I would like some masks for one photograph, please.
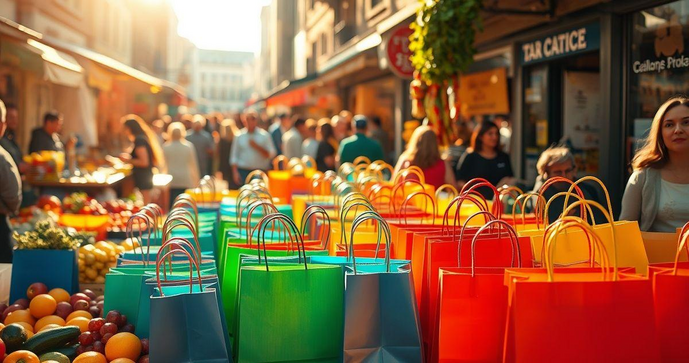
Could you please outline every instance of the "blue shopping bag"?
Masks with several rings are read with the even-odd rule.
[[[28,249],[15,249],[12,266],[12,271],[10,293],[10,302],[16,301],[17,299],[26,298],[26,291],[31,284],[38,282],[44,283],[49,289],[58,288],[64,289],[71,294],[77,293],[79,289],[78,262],[78,256],[76,250],[50,250]]]

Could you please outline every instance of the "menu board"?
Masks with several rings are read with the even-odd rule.
[[[599,73],[591,72],[567,71],[564,75],[563,116],[563,135],[571,147],[577,164],[579,176],[598,174],[599,137],[600,133],[599,127],[601,123],[600,90],[600,78]]]

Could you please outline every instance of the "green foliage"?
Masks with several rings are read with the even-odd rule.
[[[455,75],[466,70],[473,61],[473,56],[476,51],[473,45],[476,31],[482,29],[480,14],[482,0],[420,0],[421,6],[417,13],[417,19],[410,27],[415,31],[411,37],[410,48],[412,52],[411,62],[420,75],[422,80],[428,83],[441,84]]]
[[[78,248],[83,238],[76,238],[57,226],[51,220],[48,219],[37,222],[33,231],[29,231],[22,234],[14,233],[13,236],[17,243],[17,249],[74,249]]]

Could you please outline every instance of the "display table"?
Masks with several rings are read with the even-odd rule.
[[[120,172],[99,178],[95,178],[88,180],[82,177],[61,178],[56,180],[36,179],[27,179],[27,183],[35,188],[39,189],[39,194],[43,194],[45,189],[58,189],[67,194],[78,191],[85,191],[90,194],[92,193],[96,194],[103,189],[108,188],[118,189],[124,182],[132,178],[131,174],[127,174]]]

